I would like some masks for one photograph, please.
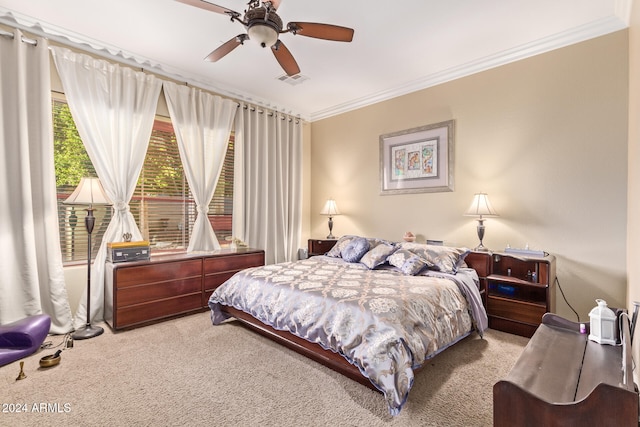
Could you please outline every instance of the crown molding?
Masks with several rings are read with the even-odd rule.
[[[617,10],[621,15],[612,16],[577,27],[571,30],[547,37],[464,64],[434,73],[408,83],[383,91],[379,92],[323,110],[313,112],[310,118],[311,122],[327,118],[371,105],[380,102],[428,88],[520,60],[604,35],[627,28],[630,14],[631,0],[621,0],[617,3],[626,3],[618,5]]]

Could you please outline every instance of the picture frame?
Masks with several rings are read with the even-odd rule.
[[[455,120],[446,121],[382,135],[379,136],[380,154],[380,190],[382,195],[431,192],[449,192],[454,191],[454,142]]]

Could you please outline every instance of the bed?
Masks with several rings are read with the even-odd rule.
[[[482,277],[473,267],[487,265],[490,257],[469,256],[469,249],[401,242],[397,243],[381,239],[356,236],[342,236],[328,253],[303,260],[251,268],[237,273],[215,290],[209,301],[212,321],[215,326],[233,317],[255,330],[383,394],[391,414],[396,416],[405,404],[417,370],[429,359],[476,331],[481,335],[488,325],[482,301],[479,284]]]

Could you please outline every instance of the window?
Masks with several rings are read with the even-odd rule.
[[[153,251],[186,251],[196,214],[195,205],[180,160],[175,134],[170,122],[159,118],[155,120],[149,145],[142,170],[130,204],[131,211],[145,240],[149,240]],[[86,260],[87,250],[87,235],[84,223],[85,211],[73,205],[64,205],[64,201],[75,188],[83,176],[97,176],[78,134],[66,102],[54,98],[53,105],[54,139],[54,153],[60,233],[63,261],[68,262]],[[231,234],[233,186],[234,140],[231,136],[222,170],[213,198],[209,206],[209,219],[222,245]],[[96,223],[92,236],[92,254],[96,253],[111,218],[111,207],[95,206]]]

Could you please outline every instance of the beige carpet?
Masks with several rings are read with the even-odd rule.
[[[488,426],[492,424],[492,385],[509,371],[528,340],[524,338],[492,330],[488,330],[483,341],[475,334],[434,358],[417,376],[407,404],[398,417],[390,417],[381,395],[318,364],[233,323],[212,327],[207,312],[115,334],[106,325],[103,336],[83,341],[76,341],[74,347],[63,351],[60,365],[46,370],[39,368],[39,359],[56,351],[49,348],[24,359],[27,379],[16,381],[20,369],[18,361],[0,368],[0,426],[82,425],[87,426],[205,426]],[[56,346],[62,337],[49,337]]]

